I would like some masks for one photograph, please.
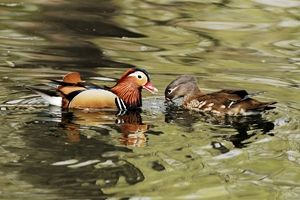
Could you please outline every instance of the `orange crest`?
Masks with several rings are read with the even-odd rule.
[[[76,72],[69,72],[71,73],[67,73],[63,78],[63,82],[68,83],[76,84],[77,83],[84,82],[81,80],[80,73]]]
[[[136,71],[134,68],[131,68],[129,69],[125,72],[123,74],[119,80],[118,79],[118,83],[122,82],[128,75]]]

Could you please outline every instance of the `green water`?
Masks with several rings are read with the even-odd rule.
[[[198,0],[183,1],[177,0],[92,0],[83,2],[78,0],[19,1],[1,0],[0,8],[0,104],[10,101],[21,106],[0,107],[0,177],[0,199],[202,199],[300,199],[300,110],[300,56],[300,1],[293,0],[213,1]],[[80,71],[85,80],[93,83],[112,85],[111,81],[99,81],[96,77],[116,79],[131,65],[147,69],[150,73],[153,84],[159,89],[159,93],[153,96],[143,91],[144,112],[132,114],[139,132],[129,133],[126,128],[129,123],[116,123],[125,119],[109,112],[90,113],[79,111],[66,113],[57,108],[44,106],[41,99],[33,97],[31,91],[26,90],[24,86],[46,84],[47,80],[60,77],[69,71]],[[180,74],[192,74],[197,77],[200,88],[208,92],[226,88],[246,89],[251,92],[264,91],[257,99],[278,102],[276,109],[259,117],[221,120],[178,109],[170,109],[165,106],[163,96],[166,85]],[[41,106],[27,107],[31,104]]]

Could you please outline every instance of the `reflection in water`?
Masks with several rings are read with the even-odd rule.
[[[274,129],[274,125],[272,122],[265,119],[260,115],[238,116],[218,116],[207,113],[200,112],[196,112],[185,110],[183,108],[172,105],[167,107],[165,117],[165,122],[170,123],[175,123],[180,126],[187,127],[192,133],[193,129],[193,125],[199,121],[212,124],[221,128],[232,128],[236,130],[238,134],[232,135],[216,135],[212,137],[221,137],[229,141],[237,148],[243,148],[247,146],[250,142],[245,141],[255,136],[260,132],[263,134],[267,134]],[[221,144],[217,145],[213,140],[212,145],[213,147],[220,150],[223,153],[230,151],[226,148]]]
[[[27,144],[30,148],[28,153],[32,159],[25,159],[20,170],[23,180],[27,180],[40,186],[45,186],[49,189],[55,189],[59,190],[60,194],[80,197],[73,191],[77,191],[79,195],[85,195],[84,198],[96,196],[105,198],[106,196],[100,189],[114,186],[121,181],[123,176],[126,183],[131,185],[145,180],[142,171],[128,161],[118,157],[119,153],[123,153],[132,152],[128,148],[113,144],[112,137],[108,135],[115,131],[121,134],[118,139],[121,144],[126,146],[135,147],[145,146],[147,141],[144,132],[148,131],[148,125],[143,123],[140,111],[135,111],[126,113],[120,116],[116,116],[114,112],[110,111],[88,112],[80,110],[75,110],[68,112],[60,112],[60,107],[47,113],[41,113],[41,121],[28,122],[26,126],[23,130],[23,135],[26,139]],[[93,135],[83,135],[90,131]],[[61,116],[61,122],[57,122],[58,117]],[[42,120],[48,115],[48,121]],[[87,195],[87,189],[92,193]]]
[[[61,124],[65,129],[68,136],[68,140],[74,142],[80,142],[80,131],[82,127],[86,127],[91,128],[96,131],[102,135],[108,135],[111,128],[115,129],[117,132],[121,133],[119,140],[122,145],[133,147],[142,147],[146,145],[147,139],[145,133],[149,128],[149,125],[142,122],[141,112],[140,110],[128,111],[121,115],[116,115],[115,111],[92,111],[74,110],[71,112],[63,112]]]
[[[127,184],[132,185],[143,181],[144,177],[143,172],[133,164],[126,160],[119,157],[119,153],[128,153],[133,151],[126,147],[143,147],[147,145],[147,137],[144,133],[149,130],[149,125],[143,122],[141,115],[141,110],[128,111],[119,115],[114,111],[96,111],[76,110],[62,111],[60,107],[51,106],[46,108],[44,112],[39,113],[34,121],[27,122],[22,131],[22,135],[30,148],[27,153],[31,159],[25,159],[20,168],[20,172],[22,179],[39,186],[57,190],[60,194],[79,198],[76,192],[84,198],[88,198],[87,190],[91,192],[89,195],[93,197],[105,198],[107,195],[102,192],[102,188],[107,188],[115,186],[124,179]],[[4,106],[9,104],[12,112],[14,105],[16,109],[29,109],[31,105],[39,105],[43,106],[35,96],[31,96],[8,102]],[[114,133],[118,135],[115,141],[113,137]],[[8,168],[13,167],[10,164]],[[26,102],[28,107],[25,108]]]
[[[149,129],[149,125],[142,122],[142,118],[140,114],[140,111],[130,111],[121,116],[118,116],[117,123],[119,126],[119,132],[123,134],[120,138],[120,143],[126,145],[126,146],[137,147],[141,147],[146,145],[147,139],[146,135],[144,133]]]

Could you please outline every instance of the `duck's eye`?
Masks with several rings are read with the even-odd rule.
[[[169,94],[173,91],[170,89],[169,89],[167,90],[167,94]]]
[[[143,77],[140,75],[136,76],[140,79]]]

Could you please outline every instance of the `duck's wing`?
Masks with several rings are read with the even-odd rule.
[[[225,89],[223,90],[222,90],[208,94],[208,99],[212,99],[210,100],[214,103],[217,103],[219,106],[224,107],[224,106],[228,108],[232,107],[233,105],[245,100],[249,98],[249,93],[245,90],[231,90]]]
[[[227,96],[227,99],[225,105],[228,105],[229,109],[231,107],[242,107],[240,108],[246,110],[251,111],[258,111],[269,110],[275,108],[273,105],[277,103],[278,102],[261,102],[255,99],[251,98],[252,97],[256,95],[261,94],[261,92],[254,93],[250,94],[245,90],[222,90],[218,93],[222,94],[223,93],[228,94],[223,96]]]
[[[222,113],[231,115],[248,114],[256,114],[260,112],[265,110],[269,110],[275,108],[273,105],[277,102],[261,102],[255,99],[249,97],[249,93],[244,90],[222,90],[217,92],[212,93],[201,96],[197,99],[197,108],[205,111],[209,111],[217,113]]]
[[[239,97],[241,99],[245,99],[249,97],[249,93],[245,90],[232,90],[224,89],[217,92],[213,93],[210,94],[217,94],[217,95],[222,94],[226,94],[229,96],[227,97],[232,97],[233,99],[237,99]]]
[[[74,87],[74,86],[78,87],[82,87],[88,89],[110,89],[109,87],[104,85],[105,86],[95,84],[93,83],[82,82],[78,83],[69,83],[58,80],[50,80],[54,83],[55,83],[59,86],[70,87]]]

